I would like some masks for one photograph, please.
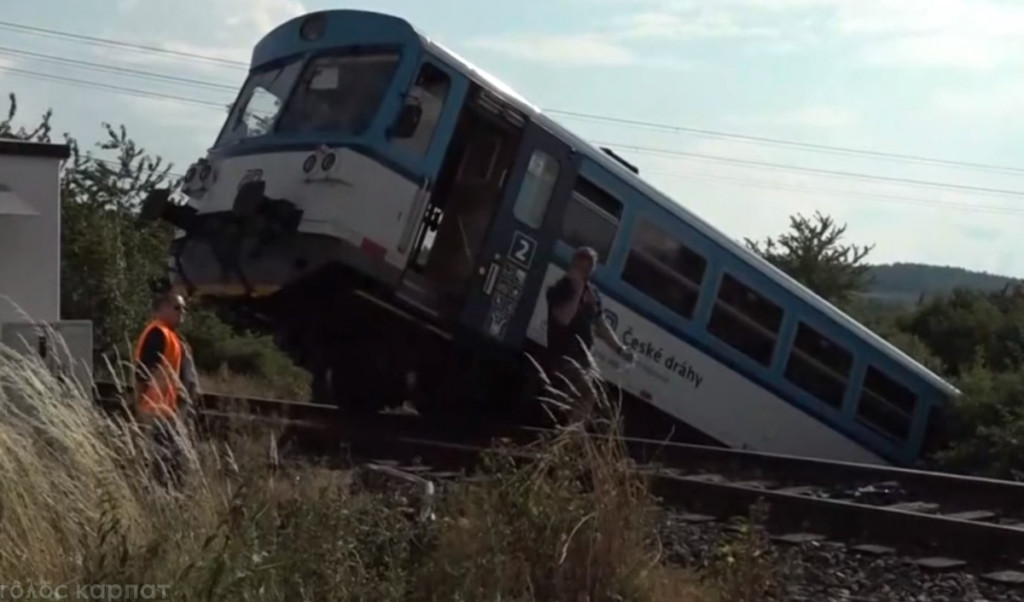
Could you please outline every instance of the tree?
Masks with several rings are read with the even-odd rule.
[[[838,226],[832,218],[816,212],[812,219],[798,214],[790,218],[790,231],[775,238],[768,237],[761,243],[745,238],[747,247],[824,298],[838,305],[846,305],[858,292],[863,292],[870,283],[869,274],[870,266],[862,263],[875,246],[842,245],[841,240],[846,232],[846,225]]]
[[[1012,372],[1024,369],[1024,296],[1017,288],[1002,291],[988,292],[956,288],[950,295],[936,298],[923,304],[913,314],[902,319],[901,329],[923,341],[941,361],[949,375],[958,376],[979,362],[996,372]]]
[[[77,141],[66,133],[63,140],[71,147],[71,156],[65,166],[62,180],[61,277],[61,311],[63,319],[87,319],[93,321],[97,353],[119,351],[124,357],[129,350],[127,344],[142,325],[148,312],[149,282],[166,272],[164,254],[173,231],[164,224],[137,225],[135,218],[140,200],[152,190],[166,183],[170,167],[159,157],[151,156],[129,138],[124,128],[103,124],[107,139],[97,144],[98,149],[112,155],[112,159],[102,159],[88,151],[83,153]],[[15,95],[11,94],[7,117],[0,125],[0,136],[39,142],[51,142],[51,111],[46,111],[35,128],[13,127],[18,108]]]
[[[61,312],[63,318],[92,320],[98,367],[105,365],[101,357],[117,354],[123,360],[131,356],[131,345],[150,312],[151,284],[167,274],[167,251],[174,230],[164,222],[140,223],[137,218],[141,202],[151,190],[168,185],[170,166],[158,156],[150,155],[129,137],[124,127],[103,123],[106,138],[95,146],[110,158],[100,158],[92,152],[82,152],[77,141],[65,133],[63,139],[71,148],[71,156],[64,167],[62,180],[61,277]],[[305,395],[309,377],[274,346],[272,339],[237,333],[200,305],[194,304],[184,331],[195,354],[198,369],[209,373],[225,368],[230,374],[259,375],[261,384],[270,385],[289,397]],[[40,142],[51,142],[51,111],[44,112],[35,128],[15,127],[17,100],[12,93],[7,117],[0,122],[0,137]]]

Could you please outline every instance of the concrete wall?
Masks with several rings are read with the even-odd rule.
[[[0,323],[26,321],[25,317],[19,311],[27,313],[30,320],[54,322],[60,319],[60,168],[62,159],[68,156],[66,145],[42,145],[0,140],[0,182],[31,206],[37,215],[0,215]]]

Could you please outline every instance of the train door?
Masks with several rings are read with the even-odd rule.
[[[403,300],[445,321],[457,319],[472,281],[480,253],[492,223],[501,206],[517,156],[522,134],[522,123],[493,110],[485,101],[487,97],[478,89],[461,112],[412,249],[412,255],[398,294]]]
[[[511,348],[518,348],[522,343],[533,306],[532,300],[539,294],[545,272],[544,267],[558,236],[560,220],[569,197],[578,167],[578,156],[572,147],[539,125],[529,122],[525,127],[515,162],[507,178],[501,202],[477,257],[476,271],[465,299],[460,318],[462,324]]]

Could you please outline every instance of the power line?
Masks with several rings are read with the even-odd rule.
[[[684,179],[692,178],[733,182],[748,186],[774,190],[783,190],[831,195],[840,195],[858,198],[892,201],[902,204],[925,206],[933,206],[947,209],[973,212],[994,213],[1020,215],[1024,214],[1024,208],[1004,207],[988,205],[975,205],[950,201],[943,201],[877,193],[801,186],[783,183],[768,182],[768,181],[701,172],[695,172],[660,170],[645,170],[645,173],[662,175],[673,178]]]
[[[247,63],[194,53],[126,42],[112,39],[72,33],[4,21],[0,21],[0,29],[6,29],[34,35],[40,35],[65,39],[87,44],[130,49],[145,52],[198,60],[233,68],[247,68]]]
[[[949,183],[924,181],[831,170],[822,170],[797,166],[745,160],[734,158],[615,143],[596,143],[643,153],[678,156],[700,160],[718,161],[767,169],[796,171],[828,176],[861,179],[873,179],[901,184],[951,189],[977,193],[1021,196],[1024,192],[961,185]],[[228,102],[224,104],[158,92],[149,91],[8,67],[0,67],[0,71],[31,78],[150,98],[176,101],[224,111]],[[975,208],[980,211],[1009,213],[1008,208],[988,207],[877,194],[800,187],[784,184],[768,184],[762,181],[742,179],[719,175],[690,173],[692,177],[730,181],[763,187],[829,194],[853,195],[863,197],[884,198],[896,201],[964,209]],[[204,85],[225,90],[236,90],[232,86],[132,69],[109,66],[48,55],[0,47],[0,53],[13,53],[33,58],[121,72],[131,75],[182,82],[192,85]],[[648,172],[676,176],[681,172],[653,171]]]
[[[610,142],[593,142],[600,146],[614,146],[618,148],[646,154],[676,156],[700,160],[714,161],[763,168],[794,171],[834,177],[875,180],[892,183],[948,189],[983,194],[1009,196],[1024,196],[1024,191],[930,181],[827,169],[806,167],[712,155]]]
[[[104,91],[111,91],[146,98],[168,100],[190,104],[207,108],[213,108],[226,112],[228,103],[219,103],[157,92],[140,90],[116,85],[84,80],[57,75],[43,73],[4,66],[0,66],[0,72],[29,78],[68,84],[96,89]]]
[[[34,60],[81,67],[89,69],[133,76],[159,81],[167,81],[173,83],[182,83],[194,86],[198,86],[233,92],[237,91],[238,87],[212,82],[157,73],[153,72],[91,62],[4,47],[0,47],[0,55],[25,57]]]
[[[796,171],[831,177],[840,177],[858,179],[870,179],[908,185],[924,186],[996,195],[1017,197],[1024,196],[1024,191],[1013,190],[922,180],[916,180],[869,174],[818,169],[716,156],[681,152],[669,149],[625,144],[614,142],[595,142],[599,144],[624,149],[643,154],[666,155],[704,161],[712,161],[765,169]],[[149,98],[171,100],[193,104],[224,112],[228,102],[222,104],[217,102],[96,82],[5,67],[0,67],[0,72],[46,81],[50,81]],[[924,203],[938,203],[920,200]],[[822,190],[826,193],[834,192]]]
[[[930,157],[925,156],[813,143],[793,140],[743,134],[687,126],[637,120],[546,107],[545,112],[572,118],[611,123],[637,128],[652,129],[765,144],[779,145],[819,152],[870,157],[893,160],[996,172],[1015,175],[1024,175],[1024,168]],[[247,63],[223,58],[132,43],[107,38],[83,35],[4,21],[0,21],[0,27],[28,34],[62,38],[84,43],[118,47],[139,51],[209,62],[228,67],[247,69]]]
[[[751,142],[789,146],[822,152],[851,155],[857,155],[962,168],[1001,172],[1016,175],[1024,175],[1024,168],[935,158],[909,154],[904,154],[828,145],[726,132],[685,126],[643,121],[556,109],[544,108],[544,112],[585,120],[613,123],[637,128],[681,132],[717,138],[733,139]]]
[[[813,168],[749,160],[713,155],[709,155],[612,142],[596,142],[594,144],[647,154],[677,156],[691,159],[720,162],[764,169],[792,171],[832,177],[873,180],[905,185],[944,189],[990,195],[1013,196],[1024,196],[1024,191],[990,188],[950,183],[900,178],[870,174]],[[1,66],[0,71],[31,78],[132,95],[144,98],[170,100],[224,111],[229,103],[221,103],[109,84]]]
[[[115,174],[125,167],[120,161],[99,158],[94,155],[88,155],[88,159],[94,162],[104,164],[113,169]],[[166,176],[171,179],[178,178],[183,178],[185,174],[180,174],[171,171],[167,171]],[[162,172],[166,165],[165,163],[163,167],[156,172],[158,173]]]

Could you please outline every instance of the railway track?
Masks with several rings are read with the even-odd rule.
[[[730,449],[628,438],[622,440],[629,455],[637,461],[637,470],[648,477],[653,493],[669,505],[682,509],[685,522],[706,522],[747,515],[751,506],[765,500],[770,507],[766,528],[782,543],[839,541],[854,552],[879,555],[898,554],[927,569],[980,571],[993,581],[1024,585],[1024,484],[935,472],[839,462]],[[421,482],[451,477],[474,465],[488,445],[489,433],[460,443],[438,434],[424,433],[413,417],[391,416],[374,420],[374,424],[345,425],[338,421],[338,412],[332,407],[276,400],[206,395],[199,410],[206,421],[217,423],[227,419],[268,420],[288,426],[307,451],[328,456],[343,438],[351,455],[358,456],[380,473]],[[502,434],[515,441],[526,443],[552,431],[536,428],[519,428]],[[421,463],[409,467],[408,459],[418,457]]]
[[[647,475],[653,493],[667,505],[685,512],[679,517],[685,522],[721,521],[747,516],[752,505],[765,500],[771,509],[765,526],[778,542],[786,544],[839,542],[852,552],[873,555],[900,555],[922,568],[936,570],[965,570],[982,573],[986,579],[1006,584],[1024,586],[1024,524],[992,522],[995,511],[969,511],[939,514],[934,503],[915,501],[893,501],[893,497],[858,498],[817,496],[824,483],[842,480],[840,474],[797,472],[820,485],[781,485],[762,479],[752,481],[739,472],[726,477],[699,469],[694,459],[678,458],[691,468],[639,463],[637,470]],[[410,471],[426,477],[435,466],[445,474],[471,465],[487,446],[399,436],[362,450],[377,461],[416,457],[423,463]],[[966,488],[970,496],[982,491],[1000,491],[1001,499],[1012,504],[1024,500],[1024,484],[968,478]],[[877,467],[877,477],[903,476],[906,483],[953,484],[962,481],[955,475]],[[872,482],[864,486],[865,496],[885,491],[889,496],[906,495],[898,480]],[[808,462],[825,470],[833,463],[777,455],[773,460],[779,466]],[[865,482],[876,467],[844,464],[843,470],[860,472]],[[696,455],[718,456],[716,448],[684,446]],[[627,439],[623,442],[631,451],[654,442]],[[726,456],[743,455],[748,452],[724,450]],[[731,461],[754,464],[757,458]],[[524,451],[522,459],[531,459]]]

